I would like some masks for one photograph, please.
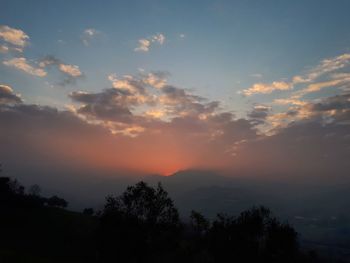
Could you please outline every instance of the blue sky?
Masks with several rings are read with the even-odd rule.
[[[40,103],[50,103],[50,99],[59,103],[70,103],[65,94],[75,90],[97,91],[111,86],[106,76],[112,73],[119,75],[136,74],[140,68],[150,71],[166,71],[170,73],[169,82],[174,85],[193,90],[197,94],[223,102],[225,106],[242,114],[249,108],[252,101],[237,94],[237,91],[247,88],[256,82],[269,82],[286,78],[302,73],[309,67],[317,65],[321,59],[336,56],[349,51],[350,37],[348,29],[350,18],[347,12],[350,7],[349,1],[104,1],[100,2],[90,1],[3,1],[0,13],[0,24],[23,30],[30,38],[25,54],[28,59],[36,60],[47,55],[53,55],[66,63],[78,65],[86,77],[67,87],[49,87],[56,84],[53,76],[48,76],[45,80],[19,73],[1,64],[0,73],[2,82],[6,83],[22,94],[29,101]],[[134,48],[138,45],[138,40],[158,33],[163,34],[166,39],[164,45],[154,45],[149,52],[135,52]],[[99,32],[88,46],[84,46],[81,39],[84,31],[90,28]],[[256,96],[253,102],[264,103],[270,101],[272,96]],[[251,76],[259,73],[259,78]]]

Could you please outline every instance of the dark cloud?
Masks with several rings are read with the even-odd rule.
[[[349,94],[345,94],[324,98],[314,103],[310,102],[287,111],[283,117],[292,119],[286,126],[280,126],[273,135],[260,137],[256,140],[250,140],[242,146],[237,157],[239,161],[239,169],[246,170],[257,167],[262,171],[269,171],[265,176],[269,175],[282,180],[293,178],[297,181],[307,181],[310,183],[333,182],[350,182],[348,175],[350,165],[347,160],[350,155],[350,111]],[[253,173],[259,173],[259,171],[253,171]]]
[[[112,83],[113,87],[96,93],[90,93],[82,91],[72,92],[69,96],[73,101],[81,104],[77,109],[78,113],[96,120],[125,123],[151,126],[153,122],[158,122],[154,119],[157,114],[168,121],[175,118],[181,118],[187,116],[204,120],[210,116],[215,115],[220,108],[219,102],[215,101],[208,101],[202,97],[190,94],[184,89],[164,84],[165,80],[160,78],[166,75],[162,73],[142,74],[136,77],[130,76],[125,76],[122,78],[118,78],[114,75],[110,75],[109,78]]]
[[[248,112],[247,116],[256,126],[265,122],[265,120],[269,114],[271,109],[270,108],[270,107],[263,105],[254,105],[252,111]]]
[[[168,85],[162,89],[163,92],[167,97],[170,101],[174,101],[175,103],[179,101],[181,102],[185,102],[202,101],[205,99],[199,96],[189,94],[183,89]]]
[[[78,113],[89,117],[106,121],[111,121],[124,122],[128,123],[131,122],[133,116],[129,108],[129,106],[136,104],[136,101],[130,100],[128,99],[130,94],[128,91],[119,90],[112,88],[99,93],[72,92],[69,96],[75,101],[84,104],[77,109]]]
[[[319,183],[324,182],[329,183],[342,182],[350,182],[348,175],[350,166],[347,160],[350,153],[350,140],[347,139],[350,132],[350,126],[333,123],[325,125],[315,120],[310,121],[294,122],[274,135],[265,137],[260,140],[248,142],[237,157],[247,167],[241,169],[248,170],[248,166],[252,165],[252,173],[257,173],[262,172],[279,180],[285,180],[306,181],[310,183]]]
[[[339,95],[323,99],[321,102],[312,104],[310,106],[310,110],[316,112],[321,112],[333,110],[349,110],[350,108],[350,94],[345,94],[343,95]]]
[[[252,119],[265,119],[267,117],[270,110],[270,108],[266,106],[260,105],[255,105],[253,108],[253,110],[247,114],[248,117]]]
[[[15,94],[10,86],[4,85],[0,85],[0,104],[13,104],[22,103],[22,101],[21,97],[17,94]]]
[[[208,102],[205,98],[195,95],[190,94],[184,89],[183,89],[168,85],[167,85],[161,89],[162,93],[159,100],[161,104],[165,105],[170,113],[176,116],[184,116],[188,115],[203,118],[207,118],[207,114],[208,115],[215,113],[219,108],[219,101],[214,101]]]

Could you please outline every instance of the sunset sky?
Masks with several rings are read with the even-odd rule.
[[[129,171],[140,173],[169,175],[179,170],[194,169],[210,169],[232,174],[259,176],[310,178],[321,180],[348,180],[350,149],[350,2],[345,0],[327,1],[156,1],[32,1],[2,0],[0,6],[0,162],[14,169],[19,166],[40,170],[51,169],[64,166],[76,171],[82,167],[114,172]]]

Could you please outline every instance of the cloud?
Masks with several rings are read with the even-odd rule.
[[[299,100],[300,99],[293,98],[289,98],[283,99],[284,98],[280,99],[276,99],[275,98],[274,103],[282,105],[297,105],[301,106],[306,104],[307,102]]]
[[[4,25],[0,25],[0,37],[4,42],[8,44],[9,45],[2,45],[1,51],[2,49],[3,53],[6,49],[6,51],[13,50],[17,51],[22,52],[24,47],[29,44],[28,43],[29,37],[26,33],[19,29],[12,28],[8,26]]]
[[[67,75],[73,77],[79,77],[83,75],[78,66],[76,65],[72,65],[63,63],[61,60],[53,56],[47,56],[41,60],[39,64],[40,67],[44,68],[52,65],[57,66],[58,70]]]
[[[6,85],[0,84],[0,104],[13,104],[22,103],[22,100],[20,95],[19,94],[15,94],[13,90],[10,86]]]
[[[82,76],[82,72],[80,71],[79,67],[75,65],[63,64],[59,64],[58,67],[60,71],[70,76],[75,78],[78,77]]]
[[[146,84],[154,87],[158,89],[160,89],[164,87],[167,83],[167,78],[169,74],[166,72],[161,72],[157,71],[159,72],[152,72],[144,75],[142,79],[142,81]]]
[[[326,88],[335,87],[339,87],[347,84],[350,83],[350,74],[335,74],[337,75],[333,75],[333,79],[328,80],[309,84],[304,88],[295,92],[292,96],[294,98],[299,98],[303,97],[308,94],[318,92]]]
[[[333,88],[333,92],[337,92],[341,91],[348,92],[350,89],[350,74],[346,72],[337,72],[337,70],[345,68],[349,64],[350,58],[350,54],[344,54],[339,56],[332,59],[327,59],[322,61],[321,64],[316,67],[311,72],[307,77],[299,76],[293,77],[293,81],[294,85],[302,85],[302,87],[292,93],[289,97],[276,99],[275,98],[274,103],[282,105],[294,105],[301,106],[307,104],[307,99],[305,99],[306,96],[313,93],[317,93],[325,89]],[[316,79],[324,74],[322,80],[316,81]]]
[[[230,174],[264,176],[273,176],[282,180],[287,179],[291,181],[316,179],[334,180],[348,176],[349,164],[348,159],[350,147],[350,106],[349,95],[345,94],[334,96],[303,105],[296,105],[284,112],[273,114],[269,106],[256,104],[248,118],[237,118],[230,112],[222,110],[219,102],[211,101],[191,93],[182,88],[166,85],[159,89],[144,83],[140,75],[111,79],[119,83],[114,87],[98,92],[74,92],[69,95],[78,106],[69,111],[58,110],[54,108],[20,103],[0,104],[0,111],[0,134],[0,155],[2,162],[17,164],[19,159],[24,168],[33,167],[38,170],[47,165],[48,170],[55,171],[61,167],[72,167],[72,171],[83,169],[96,171],[107,170],[114,174],[135,169],[143,173],[170,173],[180,169],[197,168],[223,170]],[[270,135],[258,134],[254,120],[270,121],[271,117],[280,122],[287,120],[286,125],[276,128],[276,132]],[[137,93],[146,96],[156,95],[156,104],[148,109],[148,104],[133,98]],[[1,88],[6,95],[15,93],[8,88]],[[61,180],[61,176],[50,178],[46,180]],[[134,88],[122,88],[131,84]],[[261,171],[269,171],[269,175],[265,174]]]
[[[152,109],[145,112],[146,117],[147,116],[149,116],[153,118],[160,119],[166,115],[167,115],[167,114],[166,110],[162,109]]]
[[[166,78],[167,74],[163,72],[159,72],[147,73],[143,72],[135,76],[127,75],[118,78],[114,73],[108,77],[112,84],[112,88],[106,89],[100,92],[95,93],[80,91],[71,93],[70,97],[74,102],[79,104],[74,111],[81,117],[89,122],[101,125],[107,128],[114,134],[125,134],[130,130],[134,130],[133,136],[153,131],[155,132],[159,130],[160,126],[169,125],[192,126],[194,129],[211,124],[215,127],[213,131],[209,132],[210,136],[218,136],[224,134],[221,125],[225,125],[233,120],[233,115],[228,112],[222,112],[218,101],[209,101],[204,98],[190,93],[184,89],[166,84]]]
[[[209,116],[205,119],[191,115],[179,116],[167,121],[151,116],[137,114],[128,110],[129,103],[124,104],[124,95],[127,91],[112,88],[104,91],[94,93],[80,92],[74,92],[69,95],[73,100],[81,105],[76,110],[66,111],[61,111],[51,107],[45,107],[36,105],[0,106],[0,122],[7,125],[0,125],[1,142],[0,156],[3,157],[4,149],[7,149],[6,161],[12,156],[20,158],[24,165],[40,162],[45,159],[47,165],[65,163],[65,167],[70,165],[82,167],[101,167],[113,169],[113,172],[124,169],[131,170],[135,169],[147,173],[161,172],[167,173],[191,167],[215,168],[227,164],[232,157],[230,148],[238,141],[254,138],[255,134],[254,127],[246,120],[235,120],[230,113],[217,113]],[[3,138],[17,138],[5,142]]]
[[[150,49],[152,44],[157,43],[160,45],[163,45],[165,41],[166,38],[165,37],[163,34],[159,33],[160,34],[153,35],[147,38],[143,38],[138,40],[139,45],[134,50],[134,51],[141,52],[148,52]]]
[[[316,96],[325,89],[333,89],[326,92],[339,96],[344,96],[350,92],[350,75],[347,71],[350,64],[350,54],[346,53],[335,57],[322,60],[318,65],[311,69],[305,75],[297,75],[291,78],[292,80],[280,86],[281,89],[288,89],[290,86],[298,89],[290,93],[285,97],[281,97],[273,100],[271,106],[279,105],[278,111],[271,111],[263,121],[259,120],[259,127],[263,133],[270,134],[278,133],[282,129],[286,128],[293,123],[314,121],[325,125],[335,121],[340,118],[340,113],[343,117],[341,122],[337,123],[343,125],[349,122],[344,116],[349,113],[347,108],[340,111],[335,109],[330,109],[327,111],[316,111],[315,107],[324,103],[334,97],[324,97],[326,93],[324,91],[321,99]],[[257,83],[253,85],[250,89],[244,90],[242,93],[249,96],[258,93],[269,93],[275,90],[275,85],[269,85]],[[253,111],[246,116],[250,117],[257,112]]]
[[[146,89],[144,85],[143,81],[130,75],[125,75],[121,78],[117,77],[117,75],[115,74],[111,74],[107,77],[111,82],[113,87],[116,89],[124,90],[129,92],[129,95],[134,94],[138,94],[142,95],[146,93]]]
[[[187,36],[186,35],[182,33],[178,36],[183,39]]]
[[[67,64],[63,63],[60,59],[50,55],[45,57],[40,61],[39,66],[42,68],[46,68],[51,66],[55,66],[59,71],[65,75],[65,78],[59,84],[63,86],[75,83],[75,82],[78,78],[82,78],[84,76],[79,67],[80,66]]]
[[[266,119],[271,109],[271,107],[263,105],[254,105],[253,110],[248,113],[247,116],[251,119],[258,121]]]
[[[84,76],[79,67],[75,65],[66,64],[57,58],[53,56],[46,56],[45,58],[41,59],[39,63],[37,68],[28,63],[27,59],[23,57],[15,58],[10,59],[3,62],[4,65],[15,68],[24,72],[28,74],[40,77],[44,77],[47,76],[46,68],[54,66],[66,77],[58,84],[63,86],[74,83],[78,78],[82,78]]]
[[[309,71],[306,75],[302,76],[297,75],[292,78],[294,84],[301,83],[310,82],[326,74],[343,68],[349,65],[350,61],[350,55],[349,53],[345,53],[343,54],[335,57],[322,60],[319,65]]]
[[[150,47],[151,43],[149,40],[145,39],[140,39],[139,41],[138,39],[139,45],[138,47],[133,50],[137,51],[148,52]]]
[[[296,92],[293,98],[299,98],[309,93],[319,91],[325,87],[333,86],[338,84],[344,81],[344,76],[334,80],[326,82],[320,81],[314,84],[308,84],[308,83],[316,81],[319,78],[333,72],[346,67],[350,64],[350,53],[345,53],[335,57],[322,60],[318,65],[313,68],[303,75],[296,75],[292,77],[290,82],[280,81],[275,81],[270,84],[260,83],[256,83],[249,88],[239,92],[246,96],[250,96],[256,94],[269,94],[276,90],[283,90],[283,91],[292,89],[295,85],[306,84],[310,85],[308,87]],[[349,75],[345,79],[350,80]]]
[[[325,124],[315,119],[310,119],[307,121],[304,120],[291,123],[270,136],[264,136],[257,140],[250,140],[240,147],[239,152],[236,157],[236,167],[233,169],[239,173],[256,174],[261,174],[262,178],[272,178],[279,181],[298,182],[315,185],[315,183],[320,184],[341,183],[350,182],[348,172],[350,166],[347,160],[350,153],[350,141],[346,137],[350,132],[349,125],[340,125],[337,123],[331,123]]]
[[[8,46],[4,45],[0,45],[0,53],[6,53],[10,51],[8,50],[10,50]]]
[[[81,40],[82,42],[85,46],[89,46],[91,42],[95,39],[100,35],[100,32],[97,30],[93,28],[89,28],[84,30],[81,36]]]
[[[163,34],[159,33],[160,34],[153,35],[151,38],[151,42],[156,42],[160,44],[161,45],[163,45],[165,41],[165,36]]]
[[[159,97],[159,103],[165,107],[169,115],[177,117],[180,116],[191,116],[196,118],[205,119],[219,109],[219,101],[206,102],[206,99],[202,97],[188,93],[185,89],[179,88],[172,86],[168,85],[162,88],[162,93]]]
[[[127,96],[123,96],[123,92],[117,89],[112,88],[98,93],[89,93],[80,91],[76,92],[72,92],[69,96],[73,101],[78,102],[83,104],[77,109],[77,113],[81,114],[90,119],[94,120],[109,121],[113,121],[125,123],[130,123],[132,120],[132,114],[128,107],[131,103],[127,100]]]
[[[273,114],[267,117],[266,121],[274,129],[278,129],[273,132],[279,131],[284,128],[293,123],[300,122],[316,122],[320,124],[325,125],[332,123],[339,125],[343,125],[347,124],[350,125],[350,94],[342,94],[344,95],[339,95],[328,97],[311,102],[305,102],[298,101],[294,103],[286,101],[294,106],[288,108],[287,111]]]
[[[40,77],[44,77],[48,74],[47,73],[44,69],[34,67],[27,62],[26,58],[22,57],[18,58],[14,58],[3,62],[4,65],[11,67],[13,67],[24,72],[28,73],[28,74]]]
[[[68,96],[75,102],[80,104],[75,111],[79,116],[91,123],[102,125],[114,134],[121,134],[135,136],[140,133],[145,131],[145,126],[149,125],[152,120],[157,118],[149,113],[156,105],[156,96],[152,94],[150,89],[157,89],[144,82],[145,75],[135,76],[126,75],[120,78],[113,74],[107,77],[111,81],[112,87],[95,93],[81,91],[73,92]],[[149,112],[146,114],[145,110]]]
[[[255,84],[251,87],[242,91],[241,93],[246,96],[250,96],[256,94],[269,94],[276,90],[280,91],[284,91],[289,90],[293,88],[293,84],[282,81],[275,81],[270,84],[262,83],[257,83]]]
[[[152,93],[152,89],[157,90],[161,84],[160,79],[163,73],[142,74],[135,76],[126,75],[120,78],[113,74],[109,75],[108,78],[111,82],[112,88],[106,89],[100,92],[92,93],[81,91],[73,92],[68,96],[75,102],[80,104],[76,109],[76,113],[90,122],[101,124],[106,127],[115,134],[119,133],[124,134],[130,133],[134,136],[136,132],[142,132],[146,129],[143,126],[153,118],[158,118],[153,114],[157,103],[156,95]]]

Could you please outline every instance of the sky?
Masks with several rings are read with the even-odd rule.
[[[69,169],[70,173],[86,169],[118,174],[136,173],[169,175],[179,170],[194,169],[217,170],[229,175],[270,177],[280,180],[336,181],[340,182],[349,181],[348,175],[350,150],[350,32],[349,1],[151,1],[32,1],[2,0],[0,6],[0,161],[10,170],[32,171],[32,175],[59,169]]]

